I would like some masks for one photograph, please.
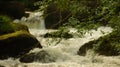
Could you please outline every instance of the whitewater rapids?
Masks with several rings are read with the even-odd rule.
[[[81,38],[75,37],[77,38],[63,39],[59,42],[61,43],[56,43],[57,40],[60,40],[58,39],[55,40],[51,38],[43,38],[43,35],[48,32],[55,31],[53,30],[44,30],[34,29],[30,29],[30,33],[34,35],[40,42],[43,47],[42,49],[36,48],[30,51],[30,53],[33,52],[33,53],[36,52],[36,53],[42,50],[43,50],[49,53],[51,57],[54,57],[55,58],[55,62],[44,63],[38,62],[40,61],[35,61],[31,63],[22,63],[19,61],[19,57],[18,59],[11,58],[4,60],[0,60],[0,64],[1,66],[10,67],[120,67],[120,56],[101,56],[93,54],[93,52],[91,51],[88,52],[86,56],[81,56],[77,55],[77,51],[79,50],[80,46],[84,44],[85,43],[98,38],[107,34],[111,32],[112,32],[112,28],[108,27],[100,27],[96,30],[90,30],[89,32],[93,33],[92,34],[92,36],[90,33],[86,33],[85,36],[86,37]],[[69,32],[74,33],[77,31],[75,30],[74,29]],[[104,34],[100,31],[102,31],[106,34]],[[46,59],[47,61],[47,58]]]

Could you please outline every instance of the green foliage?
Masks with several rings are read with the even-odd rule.
[[[12,26],[10,18],[6,16],[0,16],[0,35],[10,33],[14,31],[13,27]]]
[[[115,31],[114,31],[110,34],[100,38],[97,40],[96,41],[96,45],[94,45],[94,48],[95,52],[99,53],[103,55],[119,55],[120,53],[120,34],[119,34]]]
[[[120,31],[120,16],[114,16],[109,22],[110,26],[114,28],[116,30]]]
[[[113,32],[109,34],[99,38],[96,40],[90,41],[87,43],[86,43],[80,47],[79,51],[78,52],[79,55],[86,55],[87,51],[89,50],[93,50],[96,54],[109,56],[113,56],[120,55],[120,34],[117,33],[117,31],[113,31]]]
[[[74,37],[71,35],[73,34],[69,34],[69,30],[67,29],[62,28],[58,31],[45,34],[44,38],[45,37],[58,38],[65,38],[66,39]]]
[[[89,25],[86,23],[91,22],[93,23],[94,21],[94,24],[99,23],[103,25],[107,25],[110,19],[114,16],[119,14],[120,7],[119,2],[120,4],[120,1],[116,0],[88,0],[90,1],[86,0],[78,0],[80,1],[76,0],[73,1],[69,0],[43,0],[45,1],[40,1],[35,3],[35,5],[40,5],[40,9],[42,10],[46,10],[47,6],[50,4],[56,4],[57,8],[61,10],[60,11],[68,10],[72,13],[72,17],[76,18],[76,19],[80,21],[78,22],[83,22],[87,24],[85,25]],[[68,24],[72,25],[71,24],[71,23],[68,22]],[[73,24],[77,22],[72,22],[72,24]]]
[[[84,30],[83,32],[84,28],[86,30],[95,29],[102,25],[103,27],[103,25],[106,26],[110,26],[116,30],[117,31],[119,31],[115,33],[117,34],[118,33],[119,35],[120,27],[119,29],[120,25],[120,19],[119,15],[120,11],[120,0],[71,0],[73,1],[69,0],[43,0],[45,1],[40,1],[35,3],[36,5],[40,5],[40,10],[46,10],[47,6],[51,4],[56,4],[57,8],[61,11],[60,14],[61,14],[61,12],[65,10],[69,10],[71,13],[71,17],[66,19],[68,19],[64,25],[63,23],[63,27],[73,28],[77,28],[80,33],[84,34]],[[64,20],[63,19],[62,20],[60,16],[60,20],[61,19],[60,21]],[[61,16],[63,15],[59,15]],[[59,35],[61,35],[60,33]]]

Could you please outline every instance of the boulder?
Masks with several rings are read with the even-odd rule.
[[[42,51],[34,53],[27,54],[20,58],[20,61],[24,63],[30,63],[39,61],[40,62],[44,63],[55,62],[56,59],[47,52],[48,51],[43,50]]]
[[[10,57],[19,57],[24,54],[28,52],[32,49],[39,46],[41,49],[42,47],[37,39],[32,35],[26,31],[22,30],[18,31],[12,33],[6,34],[0,36],[0,59],[4,59]]]
[[[0,24],[0,35],[8,34],[9,33],[14,33],[12,32],[23,30],[29,32],[28,27],[25,25],[18,23],[12,23],[12,22],[9,24],[10,23],[6,24]]]
[[[29,30],[27,26],[20,23],[12,23],[12,25],[14,29],[14,31],[18,31],[23,30],[29,32]]]
[[[30,52],[28,51],[36,47],[40,47],[40,48],[42,47],[39,42],[34,36],[30,34],[27,26],[17,23],[12,23],[8,17],[4,16],[0,16],[0,59],[4,59],[10,57],[18,57],[28,52]]]
[[[117,32],[115,31],[113,31],[113,32],[109,34],[99,38],[96,40],[94,40],[84,44],[85,45],[81,46],[78,52],[79,55],[85,56],[87,51],[90,49],[91,49],[96,53],[100,55],[111,56],[113,56],[120,55],[120,35],[115,33]]]
[[[0,65],[0,67],[4,67],[6,66]]]
[[[70,13],[69,9],[60,11],[62,10],[58,9],[59,8],[56,4],[52,3],[51,4],[50,3],[44,12],[45,16],[45,25],[47,29],[57,29],[58,28],[66,22],[67,22],[69,17],[71,17],[71,11]]]

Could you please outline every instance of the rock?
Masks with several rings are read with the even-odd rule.
[[[24,16],[25,12],[24,8],[25,10],[24,5],[22,2],[12,1],[3,1],[5,2],[0,2],[0,15],[7,15],[13,18],[14,19],[19,19]]]
[[[59,7],[55,4],[52,3],[52,4],[49,5],[44,12],[45,15],[47,15],[47,16],[45,16],[45,25],[47,29],[56,29],[58,28],[66,22],[68,21],[68,18],[71,16],[71,12],[69,11],[69,9],[61,11],[61,15],[60,15],[60,9],[58,9]],[[61,18],[61,20],[60,19]],[[62,20],[62,21],[61,21]]]
[[[20,58],[20,61],[24,63],[28,63],[37,62],[47,63],[51,62],[55,62],[55,58],[53,57],[47,52],[43,50],[42,51],[35,53],[33,53],[27,54]]]
[[[6,66],[0,65],[0,67],[4,67]]]
[[[9,18],[5,16],[0,16],[0,59],[4,59],[10,57],[19,57],[24,54],[28,52],[30,52],[28,51],[34,48],[37,47],[43,48],[42,47],[39,42],[34,36],[30,34],[27,26],[17,23],[11,23],[13,22],[9,21]]]
[[[22,24],[18,23],[13,23],[11,19],[9,17],[5,16],[0,16],[0,35],[2,35],[15,32],[16,31],[22,30],[27,31],[29,32],[28,27]]]
[[[86,43],[79,48],[78,54],[82,56],[85,56],[87,51],[88,51],[88,50],[93,48],[94,41],[89,41],[91,42]]]
[[[20,30],[21,31],[17,31],[13,33],[5,34],[0,36],[0,59],[4,59],[8,57],[18,57],[28,52],[30,51],[28,50],[30,50],[38,46],[38,44],[41,49],[42,47],[37,39],[32,35],[26,31]]]
[[[13,23],[12,26],[13,24],[14,31],[18,31],[23,30],[29,32],[28,27],[25,25],[18,23]]]
[[[29,32],[28,27],[25,25],[18,23],[12,23],[12,22],[9,24],[1,24],[0,27],[0,35],[8,34],[9,33],[14,33],[12,32],[23,30]]]
[[[99,38],[96,40],[94,40],[84,44],[85,45],[81,46],[78,52],[79,55],[84,55],[82,56],[86,55],[86,52],[90,49],[94,50],[94,52],[100,55],[113,56],[120,55],[120,36],[118,33],[117,35],[115,31],[113,31],[113,32],[109,34]]]

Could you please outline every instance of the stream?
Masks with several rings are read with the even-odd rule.
[[[84,45],[83,44],[95,39],[97,39],[102,36],[109,34],[111,31],[112,33],[112,28],[110,27],[100,27],[96,30],[90,30],[88,34],[87,32],[85,35],[85,37],[79,38],[81,37],[77,37],[66,39],[62,39],[58,44],[57,41],[61,40],[58,38],[55,39],[51,38],[44,38],[43,36],[44,34],[49,32],[56,31],[56,30],[45,29],[44,24],[44,20],[41,19],[43,18],[37,18],[41,16],[41,14],[37,13],[33,14],[33,13],[26,19],[27,18],[22,18],[22,21],[27,21],[29,22],[28,19],[35,18],[34,20],[29,20],[33,22],[29,23],[27,23],[27,22],[24,24],[28,25],[30,33],[34,35],[40,42],[43,47],[42,49],[36,48],[30,51],[30,53],[36,53],[37,56],[36,57],[32,63],[23,63],[19,61],[19,57],[18,59],[10,58],[4,60],[0,60],[0,67],[4,66],[7,67],[120,67],[120,56],[105,56],[94,54],[94,52],[90,50],[87,52],[86,56],[81,56],[77,55],[77,51],[79,50],[80,46]],[[50,55],[43,57],[44,61],[39,59],[39,53],[42,51],[44,51],[48,53]],[[76,29],[70,29],[70,33],[76,33]],[[102,30],[104,33],[104,34],[101,32]],[[92,35],[90,33],[91,31]],[[18,22],[17,20],[16,22]]]

